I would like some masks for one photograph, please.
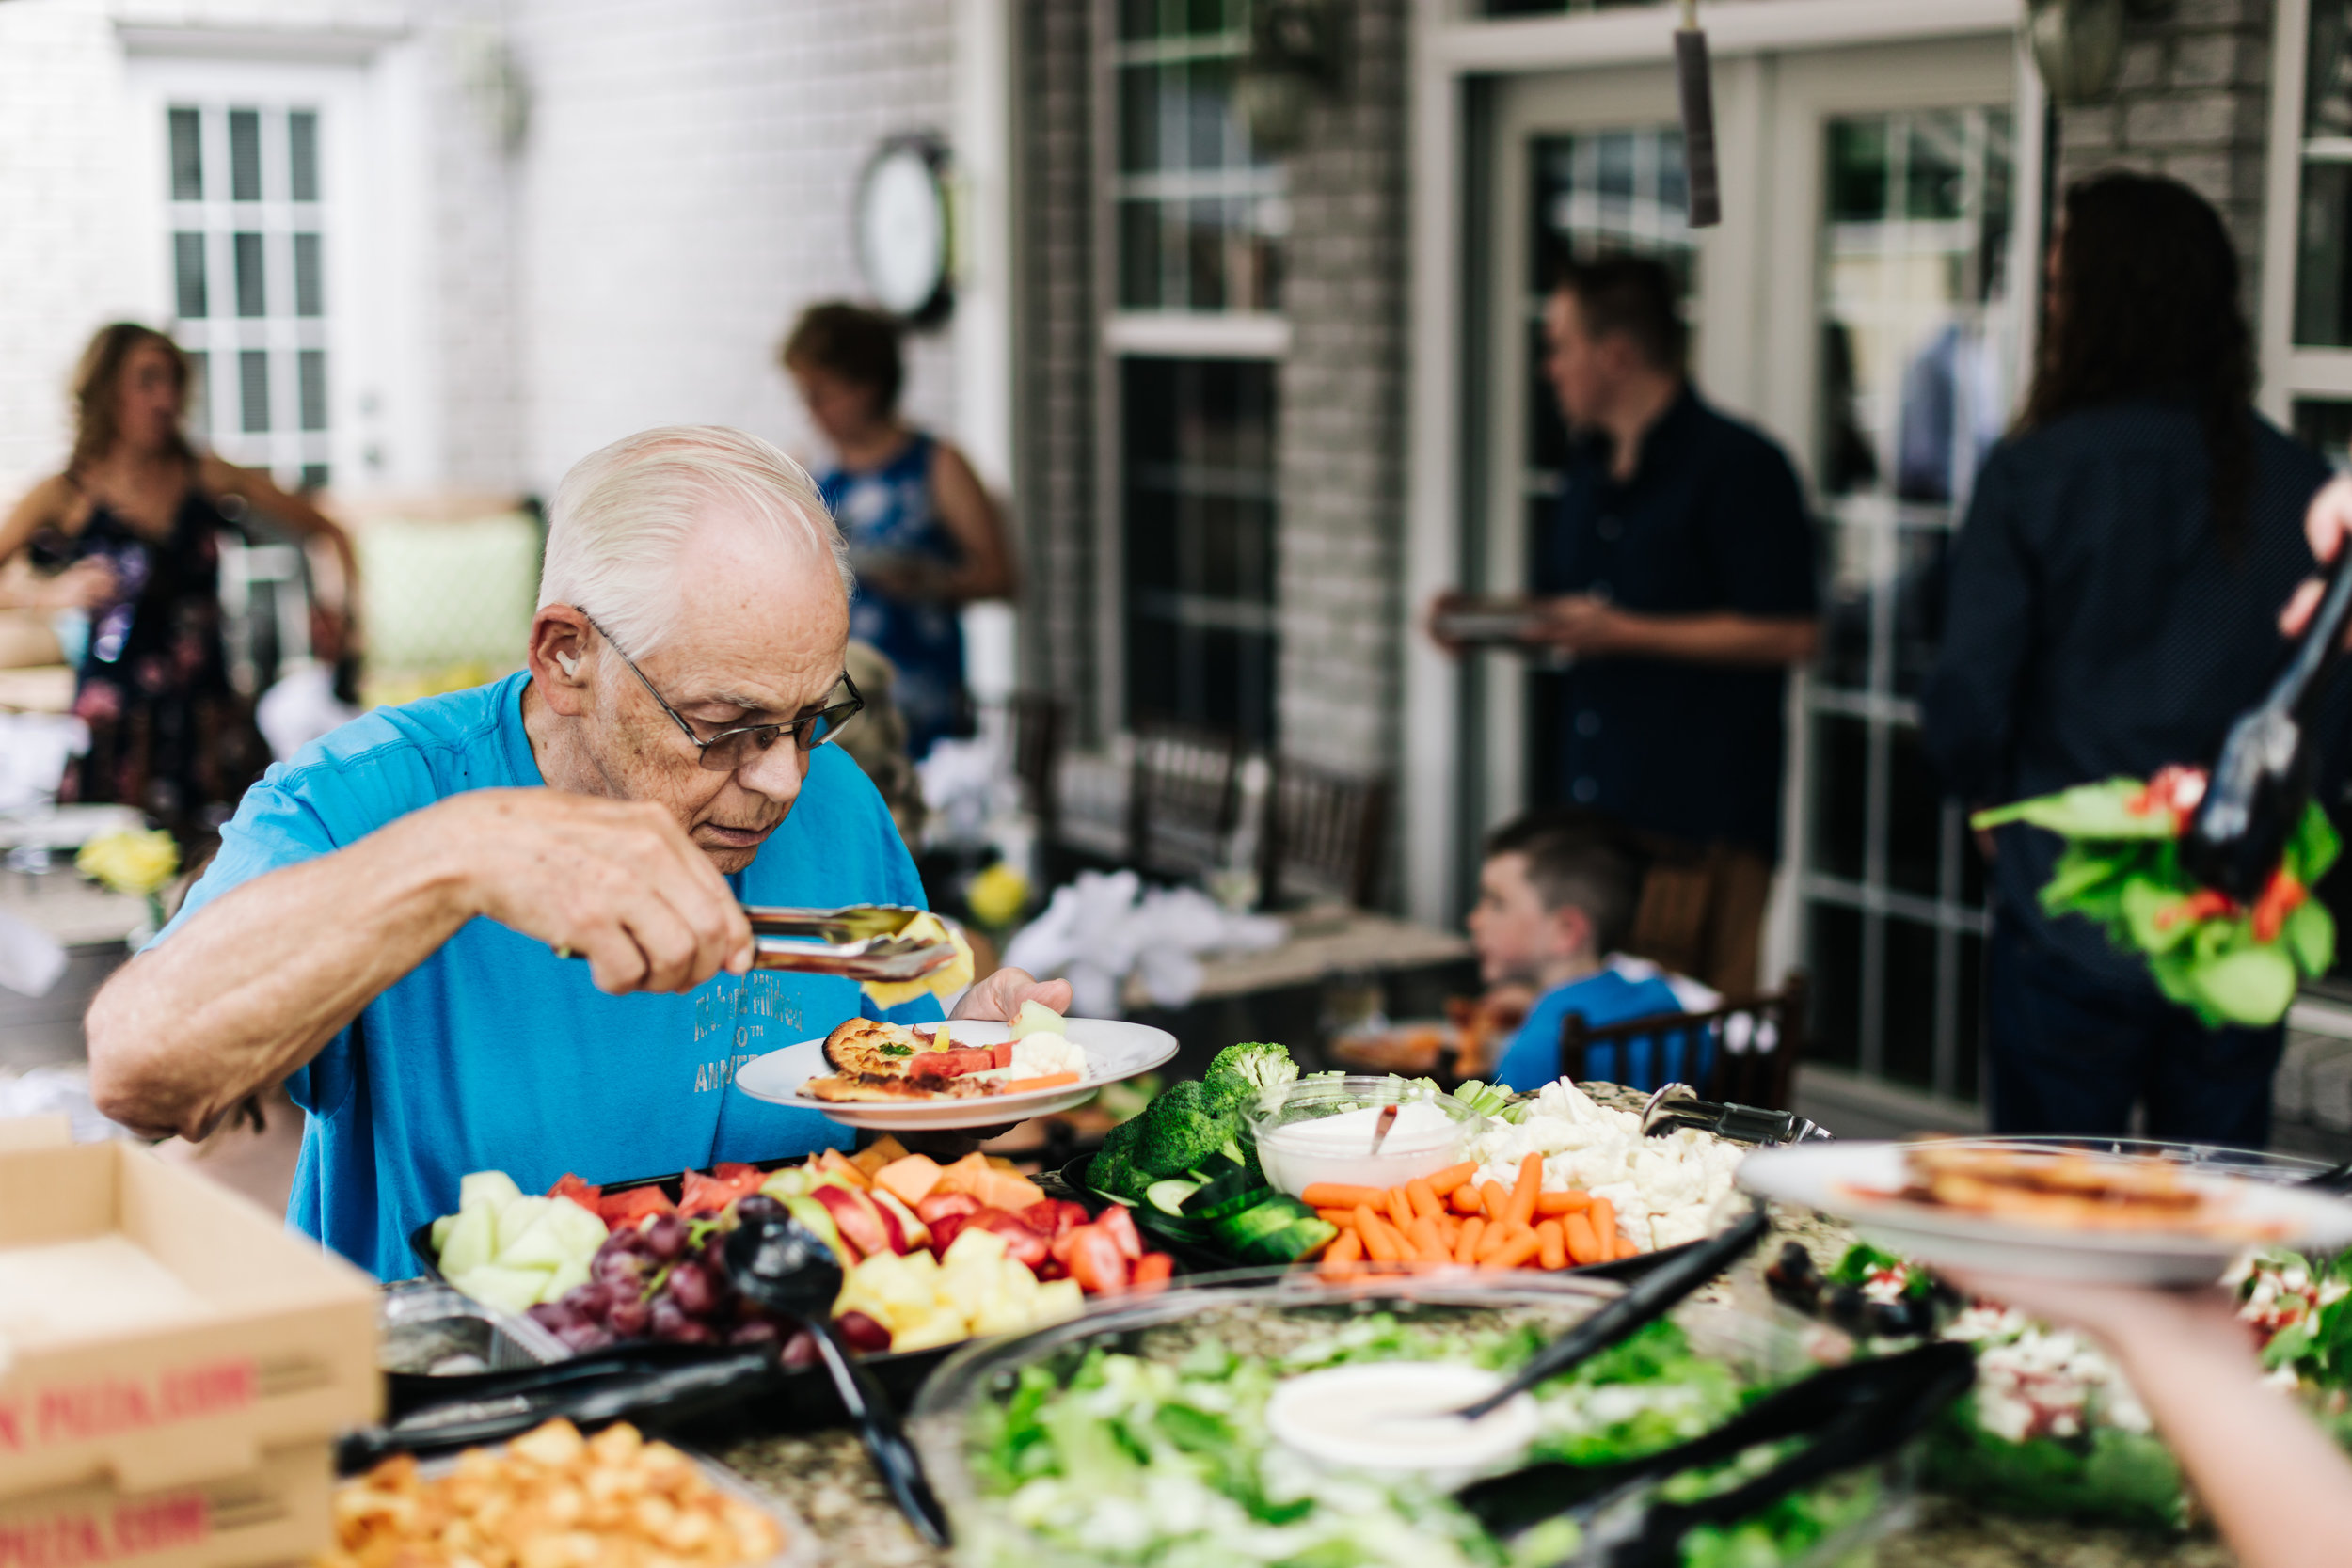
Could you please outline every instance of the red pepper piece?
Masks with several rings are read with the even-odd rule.
[[[2281,866],[2274,875],[2255,902],[2251,913],[2251,928],[2256,941],[2265,942],[2275,941],[2280,935],[2290,913],[2309,897],[2309,892],[2297,879]]]
[[[2226,895],[2212,889],[2201,889],[2156,913],[2155,924],[2159,929],[2167,929],[2185,921],[2195,922],[2229,916],[2236,907]]]

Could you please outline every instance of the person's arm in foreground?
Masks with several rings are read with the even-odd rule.
[[[2352,1556],[2352,1461],[2286,1396],[2264,1384],[2247,1328],[2218,1291],[2180,1292],[1946,1271],[1958,1288],[2094,1334],[2110,1348],[2244,1568],[2331,1568]]]
[[[715,867],[660,807],[537,789],[470,791],[402,817],[345,848],[259,876],[199,911],[167,941],[135,958],[97,994],[86,1021],[93,1098],[104,1115],[141,1131],[199,1138],[238,1101],[305,1065],[376,995],[409,972],[475,916],[485,916],[586,959],[595,983],[607,992],[688,990],[723,968],[740,974],[750,967],[753,938],[740,906]]]

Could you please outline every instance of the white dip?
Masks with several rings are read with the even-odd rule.
[[[1466,1365],[1442,1362],[1394,1362],[1344,1365],[1292,1377],[1277,1386],[1264,1411],[1269,1430],[1282,1443],[1327,1463],[1352,1467],[1455,1471],[1480,1469],[1521,1452],[1537,1433],[1537,1411],[1531,1398],[1521,1394],[1473,1424],[1450,1413],[1498,1389],[1504,1380],[1500,1374]]]
[[[1376,1157],[1370,1151],[1382,1107],[1375,1106],[1285,1124],[1259,1136],[1258,1151],[1268,1180],[1295,1196],[1315,1182],[1332,1182],[1371,1187],[1388,1187],[1446,1168],[1458,1161],[1467,1125],[1455,1122],[1435,1104],[1424,1101],[1404,1102]]]

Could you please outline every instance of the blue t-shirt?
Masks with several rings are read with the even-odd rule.
[[[1509,1044],[1494,1072],[1494,1081],[1518,1091],[1533,1090],[1558,1078],[1563,1022],[1570,1013],[1581,1013],[1591,1026],[1686,1010],[1673,989],[1661,977],[1631,978],[1612,967],[1554,989],[1540,997]],[[1611,1043],[1592,1048],[1587,1062],[1587,1077],[1646,1091],[1676,1080],[1702,1086],[1712,1053],[1711,1037],[1702,1042],[1697,1062],[1685,1062],[1687,1052],[1680,1038],[1666,1041],[1665,1063],[1656,1062],[1658,1042],[1646,1038],[1630,1042],[1624,1050],[1629,1061],[1618,1062],[1619,1047]]]
[[[376,998],[288,1084],[308,1117],[288,1221],[385,1280],[419,1272],[406,1240],[413,1227],[455,1209],[460,1177],[474,1170],[503,1169],[528,1192],[545,1190],[568,1170],[596,1183],[848,1145],[850,1132],[815,1113],[774,1106],[729,1089],[736,1068],[757,1055],[821,1035],[867,1007],[855,983],[836,977],[759,971],[743,977],[722,974],[688,994],[609,996],[593,986],[588,963],[480,917]],[[214,899],[262,874],[344,847],[402,816],[469,789],[544,785],[521,722],[525,673],[491,685],[364,715],[273,768],[245,797],[214,861],[159,942]],[[919,879],[880,797],[847,752],[826,746],[811,753],[806,780],[789,816],[730,884],[748,904],[923,903]],[[906,1022],[939,1017],[938,1005],[929,997],[886,1015]]]

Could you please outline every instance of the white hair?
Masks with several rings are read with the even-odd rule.
[[[744,432],[723,426],[673,426],[649,429],[612,443],[581,459],[564,476],[550,505],[538,603],[573,605],[589,614],[632,657],[652,650],[675,629],[679,583],[691,536],[715,512],[732,513],[790,547],[832,565],[848,594],[855,588],[845,542],[807,470],[772,444]]]

